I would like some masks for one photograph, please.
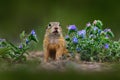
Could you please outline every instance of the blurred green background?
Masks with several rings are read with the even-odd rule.
[[[96,19],[100,19],[103,23],[104,24],[104,28],[111,28],[115,35],[115,36],[114,40],[118,40],[120,36],[120,26],[119,28],[120,22],[120,1],[118,0],[7,0],[0,0],[0,38],[5,38],[14,43],[18,43],[19,41],[19,34],[24,30],[28,33],[33,29],[35,29],[36,32],[40,41],[38,45],[37,43],[37,49],[42,50],[42,43],[46,25],[51,21],[57,21],[61,22],[62,27],[64,32],[63,32],[65,35],[66,29],[67,31],[66,26],[70,24],[74,24],[81,29],[85,26],[87,22],[91,22]]]
[[[28,33],[33,29],[35,29],[36,33],[37,34],[40,41],[38,45],[32,46],[38,50],[42,50],[42,43],[46,25],[51,21],[60,21],[63,29],[63,34],[65,34],[67,30],[66,27],[66,26],[70,24],[74,24],[80,29],[84,28],[87,22],[91,22],[96,19],[100,19],[103,23],[104,24],[104,28],[111,28],[115,35],[115,36],[114,40],[118,40],[120,37],[120,26],[119,28],[120,22],[120,0],[0,0],[0,38],[5,38],[14,43],[19,43],[19,34],[24,30]],[[5,75],[3,71],[2,75],[0,72],[0,76],[1,80],[11,80],[15,79],[20,80],[36,80],[40,79],[45,80],[49,79],[54,80],[68,80],[66,79],[72,80],[78,78],[76,79],[80,79],[84,80],[86,79],[93,80],[119,80],[120,75],[119,77],[120,70],[116,71],[117,72],[104,73],[104,72],[96,74],[96,73],[90,74],[92,73],[86,74],[78,74],[73,72],[66,74],[68,73],[63,74],[62,72],[60,73],[51,74],[51,72],[49,73],[43,71],[43,75],[42,72],[38,72],[36,69],[35,74],[33,71],[33,75],[31,72],[24,72],[26,71],[28,67],[25,69],[23,67],[23,72],[20,70],[17,71],[19,72],[13,72],[12,75],[10,71],[10,73],[6,70]]]

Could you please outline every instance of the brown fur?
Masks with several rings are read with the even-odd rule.
[[[62,34],[62,30],[59,24],[59,22],[50,22],[46,30],[46,32],[44,38],[43,44],[44,52],[44,61],[47,62],[49,58],[52,58],[54,60],[59,60],[62,56],[64,54],[67,52],[66,48],[66,44],[64,38]]]

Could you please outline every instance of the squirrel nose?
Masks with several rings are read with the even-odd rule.
[[[59,28],[57,27],[53,28],[56,30]]]

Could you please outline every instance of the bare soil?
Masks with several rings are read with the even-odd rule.
[[[57,61],[52,61],[52,60],[46,63],[43,62],[43,56],[44,58],[43,53],[44,55],[43,51],[34,51],[29,53],[31,54],[28,56],[27,57],[28,60],[36,60],[40,62],[37,68],[48,70],[60,71],[75,70],[79,72],[80,71],[107,71],[111,69],[111,65],[107,63],[103,63],[93,62],[85,62],[77,60],[71,60],[69,59]]]

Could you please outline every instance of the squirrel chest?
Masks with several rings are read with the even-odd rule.
[[[49,41],[48,48],[51,49],[56,49],[60,47],[59,41],[60,43],[59,39],[55,38],[51,38],[47,41]]]

